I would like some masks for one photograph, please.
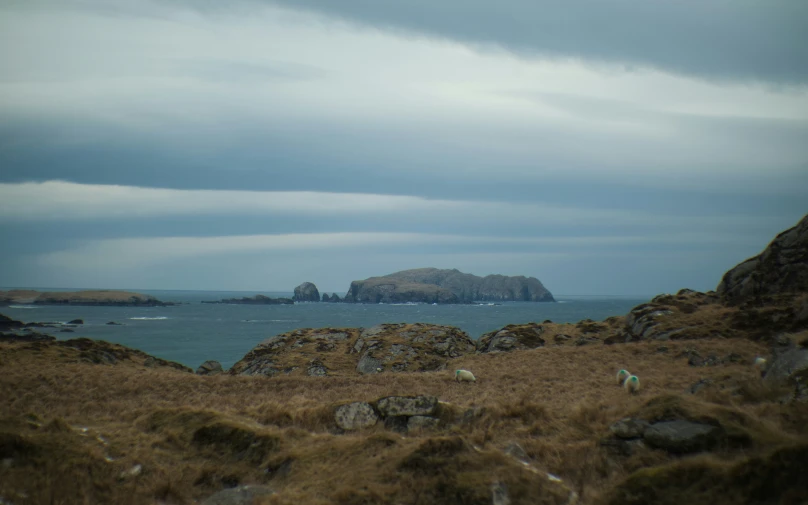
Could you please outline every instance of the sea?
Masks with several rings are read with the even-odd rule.
[[[13,305],[0,308],[0,313],[24,322],[66,322],[81,318],[85,323],[73,329],[74,333],[63,333],[54,328],[36,329],[62,340],[85,337],[116,343],[141,350],[157,357],[181,363],[194,369],[206,360],[218,360],[226,370],[258,344],[270,337],[299,328],[340,327],[369,327],[382,323],[430,323],[459,327],[475,340],[484,334],[507,325],[550,320],[557,323],[576,322],[585,319],[600,321],[610,316],[625,315],[634,307],[649,300],[641,297],[556,295],[557,303],[513,302],[460,305],[400,304],[298,303],[291,305],[204,304],[200,302],[259,295],[291,298],[292,292],[190,291],[178,290],[136,290],[151,295],[162,301],[180,303],[169,307],[106,307]]]

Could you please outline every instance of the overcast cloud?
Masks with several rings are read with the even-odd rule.
[[[311,280],[323,290],[345,292],[351,280],[424,266],[539,277],[553,293],[650,295],[682,288],[713,289],[726,269],[761,250],[775,234],[797,222],[808,210],[808,111],[808,3],[798,0],[760,2],[696,1],[413,1],[243,0],[226,3],[183,0],[31,0],[0,3],[0,286],[284,290]]]

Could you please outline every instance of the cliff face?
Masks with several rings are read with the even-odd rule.
[[[550,302],[555,301],[550,293],[539,280],[533,277],[492,275],[481,277],[451,269],[423,268],[403,271],[380,277],[372,277],[363,281],[353,281],[344,301],[367,303],[391,303],[414,302],[437,303],[465,303],[477,301],[521,301]]]
[[[762,253],[741,263],[725,273],[717,289],[718,294],[731,303],[737,303],[765,296],[787,293],[803,293],[808,291],[808,214],[797,225],[779,234]]]

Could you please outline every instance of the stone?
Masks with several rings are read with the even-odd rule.
[[[763,381],[766,383],[783,383],[793,388],[793,394],[789,394],[786,401],[804,401],[808,400],[808,349],[801,347],[792,347],[775,353],[771,360],[767,365]]]
[[[723,429],[716,426],[682,420],[656,422],[645,430],[643,439],[649,446],[673,453],[692,453],[711,449],[720,444],[724,437]]]
[[[270,487],[259,485],[243,485],[232,488],[225,489],[214,494],[203,500],[199,505],[253,505],[259,498],[272,495],[274,492]]]
[[[646,421],[641,419],[628,418],[624,418],[610,425],[610,431],[617,437],[623,439],[628,439],[641,438],[650,424]]]
[[[310,282],[304,282],[295,288],[293,299],[296,302],[318,302],[321,300],[319,292],[316,286]]]
[[[137,464],[129,469],[121,472],[118,477],[119,480],[128,480],[134,478],[138,476],[142,473],[142,465]]]
[[[437,418],[429,416],[414,415],[408,418],[407,424],[407,428],[408,432],[413,431],[424,430],[428,430],[433,429],[438,427],[440,420]]]
[[[70,321],[66,324],[75,325],[83,325],[84,323],[85,322],[81,319],[75,319]]]
[[[223,373],[223,369],[221,364],[217,361],[213,360],[208,360],[201,364],[196,370],[196,374],[201,375],[217,375]]]
[[[153,368],[157,366],[157,361],[155,357],[151,356],[150,356],[145,359],[143,363],[145,367]]]
[[[393,396],[383,398],[377,401],[376,407],[383,417],[393,416],[429,416],[437,412],[438,400],[435,396]]]
[[[121,325],[123,324],[112,321],[110,321],[105,324],[107,325]]]
[[[338,427],[346,431],[357,430],[373,426],[379,421],[379,416],[371,405],[365,402],[355,402],[337,407],[335,411],[335,420]]]

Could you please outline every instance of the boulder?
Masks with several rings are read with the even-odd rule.
[[[196,374],[201,375],[217,375],[223,373],[223,369],[221,364],[217,361],[213,360],[208,360],[201,364],[196,370]]]
[[[203,500],[200,505],[251,505],[257,502],[260,498],[272,495],[274,492],[270,487],[259,485],[244,485],[231,488],[225,489],[214,494]]]
[[[692,453],[711,449],[717,446],[724,438],[724,432],[721,427],[683,420],[674,420],[654,423],[645,429],[643,439],[649,446],[673,453]]]
[[[805,293],[808,289],[808,214],[793,227],[777,235],[773,241],[760,254],[741,263],[724,274],[716,290],[727,302],[736,303],[751,299],[784,293]]]
[[[85,322],[81,319],[75,319],[70,321],[66,324],[77,325],[83,325],[84,323]]]
[[[335,421],[338,427],[344,430],[351,431],[373,426],[379,421],[379,416],[371,405],[365,402],[355,402],[337,407],[335,411]]]
[[[545,346],[545,339],[540,336],[544,333],[544,327],[536,323],[528,323],[519,325],[508,325],[501,329],[484,334],[478,340],[476,346],[478,353],[505,352],[520,349],[531,349]]]
[[[612,424],[609,429],[614,436],[623,439],[628,439],[641,438],[650,425],[647,421],[641,419],[625,418]]]
[[[431,416],[437,411],[438,405],[438,399],[433,396],[393,396],[383,398],[377,401],[376,406],[381,415],[385,417],[396,416]]]
[[[295,288],[293,299],[296,302],[320,302],[320,295],[316,286],[310,282],[304,282]]]

